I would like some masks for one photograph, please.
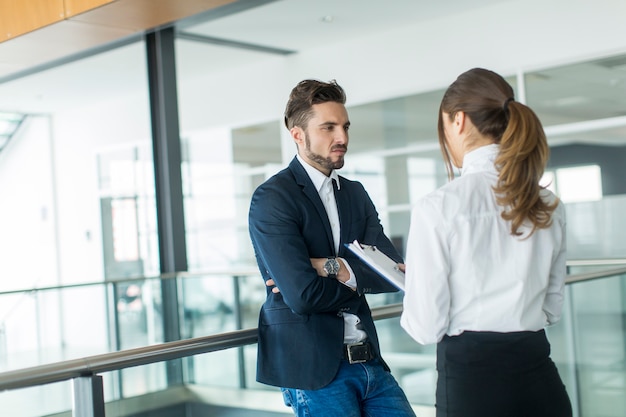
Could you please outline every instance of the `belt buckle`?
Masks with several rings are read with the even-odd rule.
[[[351,344],[347,344],[346,347],[347,352],[348,360],[350,364],[361,363],[365,362],[371,358],[371,353],[369,350],[369,344],[362,342]],[[353,348],[357,348],[354,350],[353,352]]]

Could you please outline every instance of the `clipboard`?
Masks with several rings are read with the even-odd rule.
[[[400,290],[404,290],[405,274],[398,267],[396,262],[374,246],[361,244],[356,239],[351,243],[346,243],[345,246],[362,260],[370,267],[380,275]]]

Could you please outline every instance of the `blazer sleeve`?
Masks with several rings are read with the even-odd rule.
[[[280,290],[279,294],[268,292],[268,296],[278,302],[282,301],[294,312],[298,314],[349,312],[357,311],[361,301],[358,294],[336,280],[318,276],[310,262],[310,258],[326,256],[311,252],[313,247],[327,246],[326,237],[319,229],[322,224],[310,202],[302,200],[301,191],[288,188],[289,184],[272,182],[261,185],[254,193],[251,202],[249,214],[249,231],[261,273],[266,280],[272,278]]]

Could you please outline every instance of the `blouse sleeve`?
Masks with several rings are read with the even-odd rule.
[[[403,312],[401,316],[401,325],[408,334],[420,344],[428,344],[437,343],[447,332],[449,321],[450,293],[448,282],[450,256],[444,222],[437,204],[429,199],[423,199],[414,207],[412,214],[407,244],[405,286],[405,293],[403,303]]]
[[[559,216],[554,221],[553,227],[559,227],[561,234],[561,245],[555,251],[552,262],[546,295],[543,306],[543,310],[547,319],[547,325],[551,325],[557,323],[561,317],[564,298],[564,294],[565,280],[567,271],[566,262],[566,228],[565,211],[562,203],[559,203],[558,212]]]

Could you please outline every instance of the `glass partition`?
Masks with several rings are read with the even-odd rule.
[[[568,259],[572,260],[579,259],[589,260],[594,259],[617,259],[626,257],[626,240],[623,232],[626,228],[626,220],[622,213],[626,212],[626,195],[612,195],[605,197],[601,200],[566,204],[566,209],[568,228]]]
[[[553,355],[557,358],[560,371],[570,378],[566,382],[570,395],[577,404],[579,416],[599,416],[616,417],[626,415],[626,328],[626,275],[573,284],[567,287],[566,299],[568,304],[562,325],[548,334],[553,341]]]
[[[106,352],[111,350],[109,334],[109,318],[107,313],[111,307],[109,303],[110,294],[105,285],[91,286],[10,293],[0,295],[0,304],[7,308],[0,324],[0,371],[5,371],[23,368]]]
[[[154,204],[133,194],[110,192],[114,186],[138,186],[154,195],[154,187],[141,169],[141,162],[151,158],[149,110],[144,42],[127,43],[123,46],[76,60],[65,61],[47,69],[0,83],[0,96],[11,98],[3,101],[3,111],[20,108],[25,117],[8,147],[3,149],[0,167],[0,185],[3,201],[0,207],[0,262],[2,269],[0,292],[14,290],[12,294],[0,294],[0,370],[7,370],[91,355],[142,343],[153,343],[160,340],[156,330],[153,338],[117,344],[120,339],[114,333],[116,319],[122,329],[138,303],[125,305],[114,300],[138,296],[132,288],[120,288],[118,292],[108,285],[82,285],[134,274],[141,277],[154,272],[154,247],[144,243],[156,238],[153,225]],[[126,318],[115,314],[118,308],[126,308]],[[133,331],[124,329],[125,339],[132,337]],[[44,291],[36,288],[63,287]],[[144,258],[143,267],[136,268]]]
[[[72,381],[63,381],[39,386],[18,389],[0,392],[0,402],[4,415],[11,415],[11,417],[38,417],[67,412],[72,408]]]
[[[626,401],[623,394],[626,388],[626,275],[615,275],[604,278],[570,284],[566,287],[566,297],[562,320],[546,330],[552,346],[552,357],[557,365],[572,400],[576,416],[621,417],[626,413]],[[265,392],[268,403],[276,404],[279,389],[255,383],[256,345],[248,345],[192,356],[184,360],[185,387],[167,387],[163,362],[105,373],[103,377],[107,416],[124,415],[130,404],[138,411],[151,409],[168,398],[176,403],[186,402],[241,407],[241,398],[254,397],[256,392]],[[262,280],[256,275],[227,275],[181,277],[181,313],[185,318],[189,337],[253,327],[261,297],[243,295],[242,288],[261,290]],[[399,326],[399,316],[376,321],[383,355],[412,403],[417,406],[432,407],[436,388],[435,345],[422,346],[414,342]],[[32,395],[39,399],[36,403],[20,408],[13,417],[46,415],[69,409],[71,405],[71,387],[66,383],[56,383],[38,387],[0,392],[0,404],[17,404]],[[78,296],[106,300],[113,289],[109,283],[93,288],[67,288],[61,291],[72,297]],[[119,327],[119,332],[138,338],[138,345],[150,344],[145,327]],[[401,302],[401,295],[397,294],[369,297],[373,306]],[[41,355],[56,360],[67,359],[68,353],[41,350]],[[36,297],[44,301],[48,297],[59,298],[59,289],[42,291]],[[4,370],[19,359],[2,351]],[[155,285],[152,279],[141,282],[128,282],[127,288],[136,284],[142,288]],[[145,303],[145,316],[155,315],[159,307]],[[6,302],[16,294],[4,294],[0,302]],[[202,307],[199,299],[213,300]],[[264,411],[266,405],[261,402],[255,406]],[[89,354],[87,349],[73,354]],[[193,396],[188,390],[198,390]]]
[[[527,101],[547,127],[594,120],[611,118],[623,115],[621,110],[626,102],[625,90],[626,86],[626,55],[616,55],[610,57],[530,71],[524,75]],[[613,129],[601,130],[599,136],[595,130],[570,132],[569,140],[606,142],[617,134],[615,143],[623,144],[624,140],[623,129],[617,127]]]

